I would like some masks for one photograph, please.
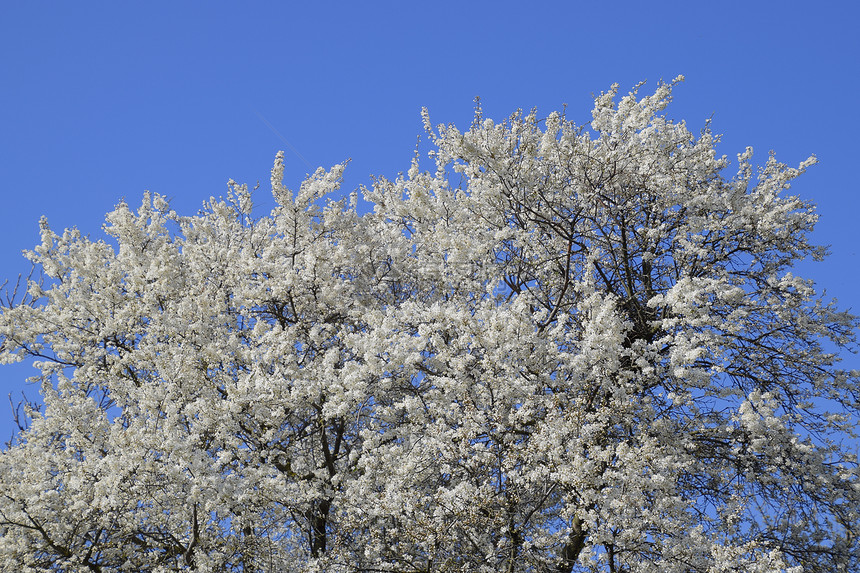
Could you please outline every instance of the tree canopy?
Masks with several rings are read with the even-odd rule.
[[[41,274],[0,306],[0,363],[36,359],[44,398],[0,457],[0,569],[21,571],[594,572],[847,572],[860,570],[860,477],[852,447],[860,409],[859,373],[839,369],[839,353],[853,348],[858,319],[838,309],[792,266],[826,252],[809,241],[816,219],[813,204],[786,191],[815,158],[790,168],[771,156],[756,170],[750,148],[738,155],[733,175],[707,123],[698,136],[664,114],[675,82],[619,97],[617,85],[596,98],[591,123],[578,127],[563,114],[515,113],[499,124],[483,117],[480,106],[468,131],[424,121],[431,152],[394,179],[378,178],[360,193],[373,208],[359,208],[358,191],[336,201],[345,164],[311,174],[295,193],[284,187],[282,153],[270,174],[276,208],[261,218],[252,213],[253,191],[231,180],[226,198],[211,198],[195,216],[179,216],[163,196],[147,193],[136,212],[123,202],[105,218],[106,239],[95,241],[74,228],[58,234],[42,219],[40,244],[27,255]]]

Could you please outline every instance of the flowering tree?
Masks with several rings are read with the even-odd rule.
[[[784,192],[814,159],[792,169],[770,157],[754,179],[750,149],[739,156],[736,176],[724,178],[729,161],[714,154],[715,137],[706,128],[699,137],[663,116],[673,85],[660,85],[653,95],[605,93],[597,98],[590,127],[577,127],[562,115],[515,114],[499,125],[477,114],[468,132],[425,122],[435,169],[423,172],[417,157],[406,174],[364,190],[373,212],[358,212],[356,195],[334,202],[344,165],[314,173],[294,195],[283,186],[283,155],[277,156],[271,182],[277,206],[269,216],[253,219],[251,191],[231,181],[227,199],[212,199],[196,217],[179,217],[161,196],[147,194],[136,213],[123,203],[107,216],[108,241],[94,241],[71,229],[57,235],[43,219],[41,244],[28,256],[45,276],[0,308],[0,361],[37,360],[45,407],[29,410],[31,421],[0,456],[0,569],[29,571],[362,571],[697,572],[856,571],[860,566],[860,476],[843,440],[855,438],[860,392],[858,375],[840,370],[833,349],[852,346],[858,321],[817,295],[811,282],[791,274],[792,263],[824,252],[807,241],[816,219],[812,205]]]

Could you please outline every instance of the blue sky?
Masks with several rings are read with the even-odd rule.
[[[372,174],[391,176],[407,170],[421,126],[420,109],[428,106],[433,122],[469,126],[475,96],[481,96],[486,116],[501,119],[518,108],[537,108],[543,115],[568,103],[568,117],[581,124],[590,121],[591,97],[618,81],[624,91],[645,79],[650,91],[658,80],[686,75],[667,114],[686,121],[694,133],[711,116],[714,130],[725,135],[718,150],[731,158],[751,144],[762,162],[772,148],[780,160],[794,165],[814,152],[821,161],[796,183],[792,191],[817,203],[821,219],[814,238],[833,249],[828,262],[801,266],[801,274],[814,279],[843,305],[860,313],[857,219],[860,208],[857,174],[860,125],[860,41],[855,30],[860,11],[854,2],[502,2],[460,2],[296,2],[290,3],[158,2],[138,3],[4,2],[0,8],[0,194],[0,283],[30,269],[20,252],[37,244],[39,216],[46,215],[55,230],[73,226],[98,237],[105,213],[124,197],[136,207],[145,189],[168,195],[179,213],[193,214],[209,196],[225,194],[227,179],[266,186],[276,150],[286,150],[286,181],[294,189],[310,169],[352,159],[345,178],[346,191],[369,182]],[[0,393],[38,390],[21,382],[34,371],[26,367],[0,367]],[[0,442],[11,432],[10,414],[0,404]],[[262,208],[273,204],[264,192],[256,198]]]

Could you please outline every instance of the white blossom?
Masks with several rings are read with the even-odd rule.
[[[641,97],[642,84],[620,99],[618,85],[597,97],[589,125],[578,127],[561,114],[516,113],[500,123],[483,117],[480,106],[470,130],[432,125],[428,111],[421,113],[431,146],[429,170],[416,155],[405,174],[361,190],[373,209],[360,211],[357,193],[336,201],[345,164],[314,171],[295,193],[285,187],[283,153],[277,154],[270,178],[276,208],[266,217],[253,217],[253,193],[231,179],[226,198],[211,198],[197,216],[179,216],[161,195],[147,193],[137,211],[122,202],[106,218],[103,241],[70,229],[58,234],[42,219],[40,244],[27,256],[43,274],[0,308],[0,363],[37,360],[44,403],[0,457],[0,570],[21,571],[253,571],[792,572],[856,571],[860,566],[860,475],[847,446],[858,422],[858,372],[842,371],[832,350],[852,348],[858,319],[837,309],[791,266],[824,251],[808,241],[817,217],[811,203],[785,192],[815,159],[791,168],[770,157],[754,177],[753,149],[740,153],[733,178],[708,128],[698,137],[663,114],[681,77]]]

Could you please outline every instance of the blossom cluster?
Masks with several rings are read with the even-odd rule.
[[[102,241],[41,223],[41,242],[28,256],[44,277],[28,283],[25,297],[0,306],[0,363],[36,360],[44,403],[0,457],[0,569],[20,571],[385,571],[750,573],[860,571],[860,474],[842,442],[856,428],[860,393],[857,373],[844,372],[830,349],[853,345],[857,319],[835,307],[792,271],[794,262],[824,253],[808,240],[817,216],[812,205],[785,190],[815,159],[792,169],[770,157],[754,177],[751,149],[739,155],[733,178],[708,127],[699,136],[663,115],[677,80],[643,96],[638,87],[620,99],[617,86],[596,98],[591,124],[579,127],[561,114],[516,113],[498,124],[478,111],[469,131],[425,122],[432,170],[417,158],[397,179],[379,178],[361,194],[371,209],[360,208],[357,193],[337,201],[344,165],[315,171],[294,193],[283,184],[284,154],[277,155],[270,179],[276,206],[268,216],[254,217],[252,191],[231,180],[226,198],[211,198],[197,216],[177,215],[163,196],[147,193],[137,211],[122,202],[107,217]]]

